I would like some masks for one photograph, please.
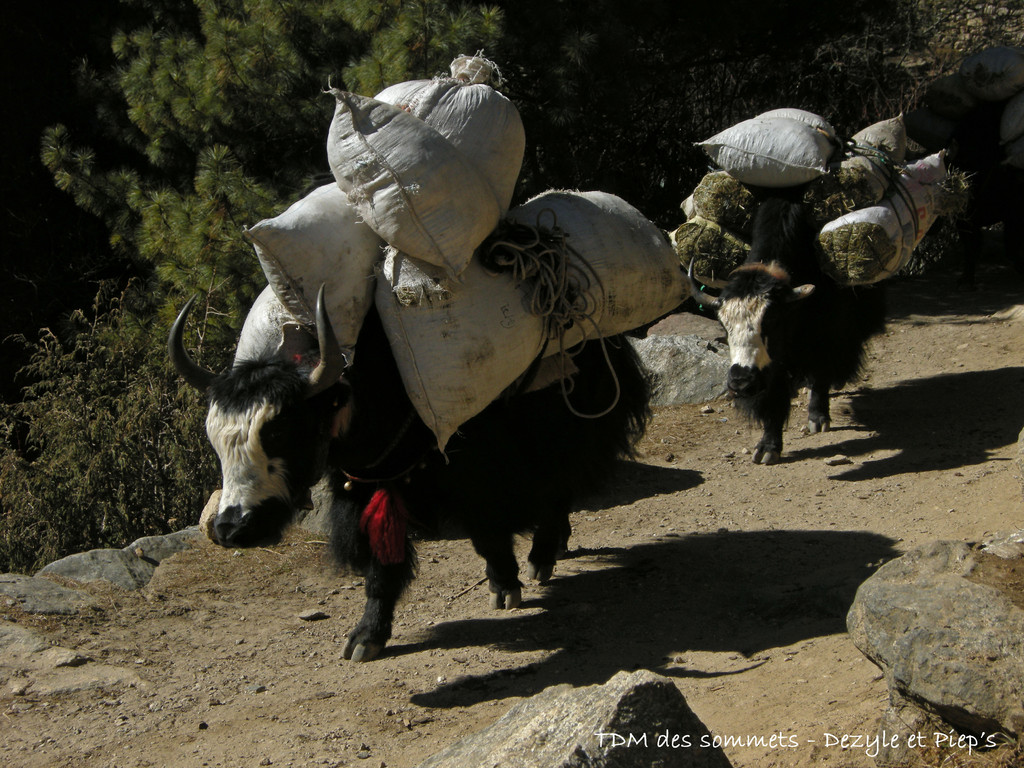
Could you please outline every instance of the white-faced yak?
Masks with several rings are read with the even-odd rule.
[[[277,540],[314,483],[326,474],[331,490],[331,547],[337,560],[365,574],[366,609],[348,637],[344,658],[365,662],[379,655],[390,637],[395,604],[415,573],[415,552],[406,530],[408,526],[433,527],[444,520],[458,524],[486,562],[492,608],[517,607],[522,587],[513,547],[515,534],[533,532],[527,576],[543,581],[551,576],[557,555],[570,533],[568,515],[576,495],[600,487],[619,459],[630,456],[649,419],[649,383],[630,344],[618,337],[587,343],[572,360],[577,370],[567,396],[558,384],[534,391],[510,391],[461,427],[442,453],[408,398],[378,316],[372,309],[361,328],[352,365],[346,364],[320,300],[317,311],[317,340],[309,334],[309,353],[238,362],[218,376],[199,367],[183,348],[183,332],[190,305],[183,309],[170,333],[169,352],[182,377],[209,396],[207,432],[221,462],[223,478],[222,500],[212,531],[223,546],[245,546]],[[596,418],[581,418],[580,414],[604,414]]]
[[[851,382],[861,370],[867,339],[885,330],[885,292],[880,284],[854,287],[839,285],[822,272],[815,253],[815,233],[795,191],[791,199],[779,190],[759,203],[755,216],[751,250],[744,264],[734,270],[718,298],[699,292],[691,280],[691,292],[700,305],[714,310],[727,333],[732,363],[727,375],[727,386],[739,409],[764,428],[753,454],[754,463],[773,464],[780,459],[783,447],[783,430],[788,420],[793,396],[802,385],[810,389],[808,428],[812,433],[830,429],[829,391]]]

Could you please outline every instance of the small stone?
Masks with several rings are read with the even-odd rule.
[[[832,457],[825,459],[825,464],[828,466],[833,466],[848,465],[853,463],[851,459],[843,455],[837,455]]]
[[[714,407],[710,405],[705,405],[700,409],[700,413],[705,414],[712,414],[716,412]]]
[[[299,614],[299,618],[304,621],[316,621],[329,618],[329,614],[317,609],[309,609]]]

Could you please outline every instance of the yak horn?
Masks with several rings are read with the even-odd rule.
[[[186,382],[201,392],[206,392],[216,375],[211,371],[205,369],[194,362],[185,349],[183,341],[184,327],[189,313],[196,299],[194,294],[184,306],[171,328],[168,340],[168,353],[175,368]]]
[[[691,258],[687,271],[687,276],[690,292],[690,296],[700,305],[707,306],[712,309],[718,309],[721,305],[721,299],[702,292],[697,288],[693,273],[693,261]]]
[[[320,361],[309,377],[309,389],[306,397],[312,397],[324,391],[337,382],[346,368],[346,361],[326,311],[324,298],[325,294],[325,288],[322,284],[317,295],[316,318],[316,325],[320,356]]]

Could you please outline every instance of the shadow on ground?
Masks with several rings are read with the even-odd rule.
[[[761,531],[673,537],[631,547],[576,551],[568,557],[597,560],[598,568],[572,573],[574,563],[562,561],[540,596],[523,607],[544,607],[542,612],[498,613],[486,618],[448,622],[433,627],[421,641],[388,647],[386,654],[397,655],[440,649],[494,647],[510,654],[538,650],[553,651],[543,662],[481,675],[468,675],[413,697],[414,703],[429,707],[467,706],[485,700],[531,695],[552,684],[569,683],[575,686],[603,683],[618,670],[646,668],[677,676],[716,676],[715,672],[693,672],[665,665],[672,656],[692,650],[742,654],[752,667],[761,663],[753,657],[767,649],[790,645],[809,638],[845,632],[845,617],[859,584],[882,562],[898,555],[891,539],[870,533],[826,531]],[[736,673],[735,661],[721,675]]]

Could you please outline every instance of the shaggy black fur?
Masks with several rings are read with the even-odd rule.
[[[374,492],[382,487],[403,498],[414,523],[431,528],[450,521],[461,527],[485,561],[495,608],[516,605],[521,587],[513,546],[514,534],[533,531],[533,546],[529,556],[530,574],[542,579],[549,577],[559,550],[569,536],[568,514],[576,495],[606,482],[617,459],[630,456],[649,419],[649,383],[631,346],[619,337],[604,340],[612,370],[598,342],[588,342],[574,360],[579,370],[569,400],[579,413],[598,413],[615,399],[615,378],[621,390],[616,406],[606,416],[590,419],[571,414],[557,385],[535,392],[501,398],[463,426],[446,447],[446,456],[437,451],[435,437],[417,416],[403,386],[377,313],[372,310],[364,323],[346,379],[351,392],[349,425],[339,440],[324,434],[345,394],[338,386],[309,401],[303,400],[301,387],[295,390],[271,428],[282,430],[276,455],[295,456],[296,446],[306,446],[313,463],[317,445],[329,446],[326,464],[333,494],[331,548],[338,562],[364,572],[367,603],[362,619],[350,633],[344,656],[362,661],[376,657],[391,636],[394,605],[415,573],[415,552],[407,539],[404,562],[383,565],[372,551],[368,536],[360,530],[360,516]],[[285,365],[271,364],[244,370],[247,383],[219,384],[212,397],[241,406],[247,398],[290,390],[287,380],[296,374]],[[312,484],[314,471],[295,474]]]
[[[809,426],[814,432],[829,428],[829,391],[849,383],[861,370],[866,340],[884,330],[885,308],[884,288],[880,285],[853,287],[838,285],[821,271],[815,249],[815,233],[797,196],[779,195],[769,196],[759,204],[755,217],[751,251],[746,264],[735,272],[719,298],[725,300],[741,297],[764,296],[770,302],[760,330],[772,362],[762,372],[730,369],[730,388],[737,392],[736,404],[763,426],[763,434],[755,450],[755,460],[778,458],[783,446],[782,432],[789,415],[793,394],[801,385],[810,387]],[[793,287],[811,283],[815,291],[807,298],[793,300]],[[763,267],[772,263],[782,266],[784,273]]]

